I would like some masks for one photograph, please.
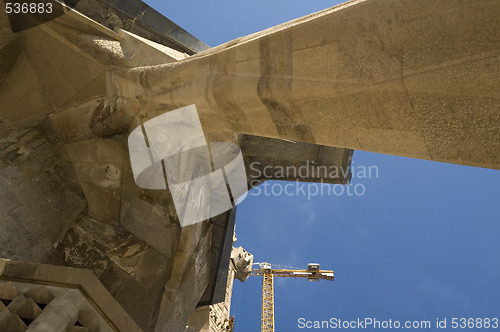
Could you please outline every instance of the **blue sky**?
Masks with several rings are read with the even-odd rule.
[[[367,189],[363,196],[330,196],[314,197],[309,201],[304,195],[296,197],[276,197],[250,196],[239,206],[237,222],[238,243],[254,254],[257,260],[304,268],[309,261],[321,263],[323,268],[335,269],[336,281],[311,283],[297,279],[276,279],[275,299],[277,331],[300,331],[296,321],[301,317],[311,320],[329,320],[332,316],[347,320],[369,317],[385,320],[430,320],[434,322],[436,318],[471,317],[498,317],[500,312],[499,284],[500,280],[500,250],[499,199],[500,171],[490,170],[356,151],[353,160],[355,166],[378,166],[379,178],[354,179],[352,185],[361,184]],[[237,331],[259,331],[260,281],[255,278],[242,283],[236,282],[234,291],[233,312],[237,317]]]
[[[367,190],[363,196],[318,196],[308,200],[306,196],[249,196],[239,207],[237,218],[237,243],[255,255],[255,260],[305,268],[308,262],[319,262],[323,267],[335,270],[335,281],[314,283],[299,279],[275,279],[275,308],[276,332],[304,331],[298,327],[298,319],[325,320],[335,317],[345,320],[368,317],[384,320],[416,320],[431,321],[434,327],[437,318],[447,318],[449,328],[453,317],[500,318],[500,185],[500,171],[433,162],[355,151],[353,159],[354,166],[377,166],[379,177],[353,179],[352,185],[360,184]],[[340,2],[319,0],[192,1],[163,2],[156,0],[146,2],[207,44],[213,46],[334,5]],[[232,312],[236,317],[236,332],[254,332],[260,329],[261,279],[254,277],[243,283],[235,281]]]

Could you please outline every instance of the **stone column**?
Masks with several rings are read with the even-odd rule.
[[[143,104],[139,113],[147,119],[167,110],[194,103],[200,111],[204,130],[229,130],[241,133],[439,161],[500,169],[500,163],[500,40],[499,27],[500,1],[367,0],[349,2],[222,45],[176,63],[111,73],[111,92]]]

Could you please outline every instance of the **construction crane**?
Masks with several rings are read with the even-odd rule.
[[[256,263],[260,267],[257,269],[253,269],[250,275],[253,276],[263,276],[262,289],[262,313],[261,332],[275,332],[274,315],[274,277],[306,278],[310,281],[318,281],[321,279],[333,281],[334,279],[334,271],[330,270],[320,270],[320,265],[316,263],[309,263],[307,270],[293,269],[273,269],[270,263]]]

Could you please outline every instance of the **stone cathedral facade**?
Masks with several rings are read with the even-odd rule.
[[[39,10],[51,8],[51,15],[24,15],[6,2],[0,3],[0,331],[222,331],[232,328],[229,308],[233,279],[249,267],[236,265],[234,257],[252,257],[233,247],[236,208],[200,222],[182,228],[169,190],[144,189],[136,185],[129,157],[128,134],[146,121],[180,107],[195,104],[207,141],[230,142],[240,147],[247,170],[281,167],[336,167],[344,171],[330,176],[309,172],[277,177],[248,175],[249,188],[271,179],[348,185],[353,149],[468,165],[500,169],[500,67],[499,2],[483,0],[437,2],[429,0],[355,0],[216,47],[212,49],[141,1],[82,0],[61,2],[50,0]]]

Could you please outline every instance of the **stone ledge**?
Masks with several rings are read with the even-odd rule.
[[[63,287],[79,289],[102,315],[104,319],[110,323],[117,331],[124,332],[138,332],[142,331],[106,289],[94,275],[89,270],[42,264],[36,264],[0,258],[0,280],[9,280],[26,282]]]

